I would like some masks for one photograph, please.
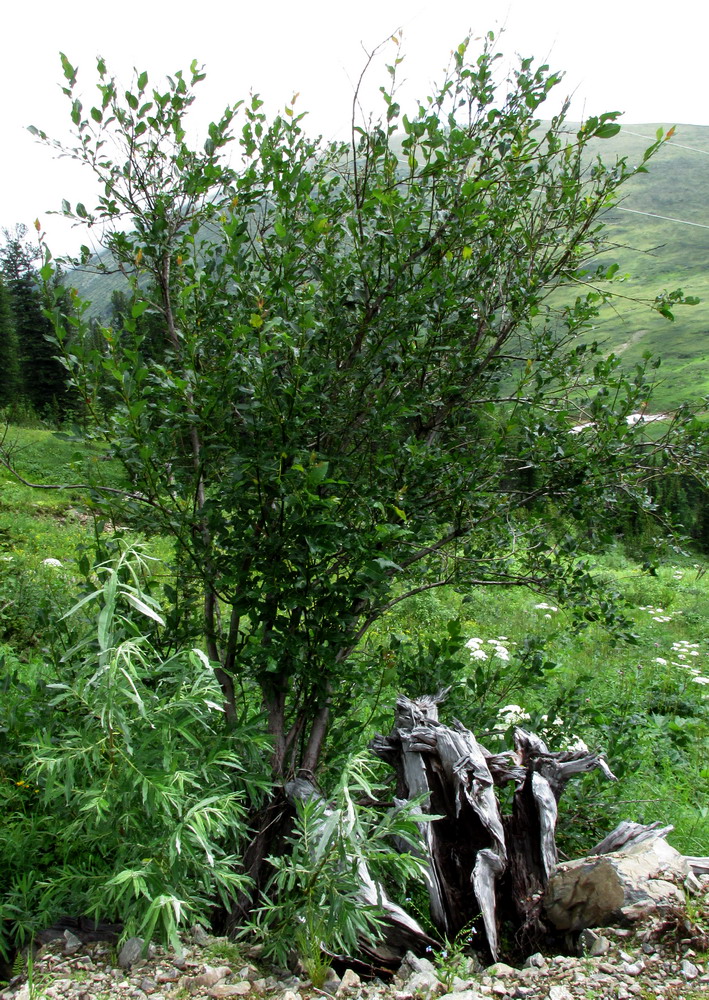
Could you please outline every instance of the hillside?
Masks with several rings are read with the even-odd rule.
[[[654,409],[665,408],[709,393],[709,270],[709,162],[702,157],[709,155],[709,127],[682,125],[651,163],[649,172],[628,182],[625,199],[607,218],[616,247],[609,255],[620,264],[620,273],[628,276],[618,291],[625,295],[605,310],[595,333],[632,364],[648,351],[663,358]],[[627,156],[631,162],[638,160],[660,126],[655,124],[638,126],[626,125],[618,136],[599,145],[606,160],[609,153]],[[698,306],[677,308],[674,324],[650,312],[632,298],[653,298],[659,291],[680,288],[702,300]]]
[[[681,125],[653,160],[648,171],[629,182],[622,203],[606,216],[614,249],[608,251],[607,263],[618,261],[624,281],[616,286],[618,297],[612,306],[605,308],[591,335],[633,365],[648,351],[663,358],[653,409],[665,409],[709,393],[709,270],[705,264],[709,258],[709,160],[709,127]],[[631,163],[638,162],[660,126],[655,124],[625,125],[615,138],[597,142],[597,151],[607,162],[624,155]],[[103,275],[87,270],[72,271],[66,281],[92,303],[89,316],[107,316],[112,292],[124,285],[121,274]],[[653,299],[660,291],[678,288],[703,300],[695,307],[678,307],[674,324],[651,312],[638,299]]]

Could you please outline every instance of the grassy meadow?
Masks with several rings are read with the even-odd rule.
[[[615,643],[594,625],[576,634],[569,629],[564,612],[527,590],[436,591],[414,597],[396,607],[371,633],[359,652],[363,690],[350,692],[352,729],[333,733],[335,771],[338,754],[361,749],[374,732],[390,728],[395,697],[400,692],[417,695],[454,681],[448,703],[441,708],[442,719],[461,718],[493,752],[510,744],[513,725],[518,722],[540,733],[554,750],[582,740],[591,748],[602,748],[619,781],[612,783],[595,774],[571,782],[562,800],[559,825],[561,849],[569,855],[585,852],[621,819],[675,824],[670,841],[686,854],[709,855],[709,585],[708,562],[695,555],[676,555],[650,575],[633,560],[619,538],[615,549],[595,559],[596,570],[621,597],[636,636],[636,645]],[[3,469],[0,477],[0,686],[8,697],[14,681],[43,675],[48,682],[45,649],[52,640],[52,625],[75,601],[83,578],[76,560],[92,542],[96,528],[84,491],[35,490],[19,484]],[[81,483],[89,466],[100,469],[105,481],[118,481],[116,471],[100,450],[41,429],[12,429],[17,467],[34,483]],[[157,556],[165,558],[167,549],[158,538],[151,543]],[[5,770],[0,781],[18,783],[23,776]]]

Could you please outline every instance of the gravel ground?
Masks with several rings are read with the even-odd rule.
[[[313,1000],[333,995],[339,1000],[430,1000],[444,996],[462,1000],[625,1000],[697,1000],[709,997],[709,954],[697,951],[697,937],[681,939],[682,926],[656,926],[640,932],[606,929],[584,934],[586,950],[597,952],[582,957],[533,955],[518,969],[501,962],[466,977],[441,982],[442,975],[429,960],[408,957],[393,982],[363,981],[350,969],[341,978],[332,973],[323,989],[316,989],[306,979],[291,975],[272,975],[257,967],[226,939],[209,937],[200,930],[185,946],[183,954],[153,946],[145,959],[140,954],[140,943],[133,938],[119,955],[107,942],[81,943],[71,932],[39,949],[32,964],[31,983],[25,974],[14,978],[0,992],[0,1000],[165,1000],[200,1000],[204,998],[237,997],[271,1000]]]

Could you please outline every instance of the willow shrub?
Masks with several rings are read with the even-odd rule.
[[[257,735],[238,725],[225,736],[221,693],[204,654],[197,648],[165,658],[158,654],[150,633],[163,627],[162,611],[146,589],[150,563],[138,547],[123,547],[115,559],[95,568],[96,588],[82,597],[67,615],[73,642],[57,666],[61,680],[46,686],[47,702],[41,719],[25,720],[26,756],[15,758],[2,786],[7,810],[0,824],[0,859],[7,887],[0,905],[5,931],[4,952],[63,911],[122,922],[125,933],[158,938],[178,946],[178,930],[195,921],[209,922],[212,907],[245,887],[247,880],[239,871],[239,847],[245,832],[245,812],[262,793],[257,755],[261,749]],[[23,865],[22,853],[32,858],[32,872]]]

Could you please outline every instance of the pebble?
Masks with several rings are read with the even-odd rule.
[[[143,939],[138,937],[132,937],[127,940],[121,949],[118,958],[118,963],[121,969],[128,969],[137,963],[142,954],[144,943]]]
[[[699,976],[699,970],[696,965],[686,959],[681,962],[680,969],[682,975],[689,980],[693,980]]]
[[[585,934],[581,958],[567,955],[545,956],[539,953],[520,958],[521,969],[501,961],[482,971],[476,960],[461,969],[445,999],[435,963],[412,956],[399,972],[396,985],[375,980],[362,982],[353,969],[346,969],[341,979],[333,972],[329,977],[332,1000],[425,1000],[425,995],[434,1000],[587,1000],[592,996],[609,1000],[676,1000],[681,996],[709,995],[709,967],[687,946],[679,957],[675,938],[639,938],[610,929]],[[244,960],[234,962],[234,967],[205,965],[203,948],[191,938],[182,956],[157,948],[142,958],[143,941],[130,938],[128,954],[121,948],[122,967],[111,967],[115,956],[103,943],[82,944],[75,953],[66,953],[74,944],[70,937],[56,939],[39,950],[35,959],[34,974],[47,1000],[184,1000],[224,1000],[233,996],[245,1000],[322,1000],[324,993],[283,972],[279,980]],[[0,1000],[31,1000],[27,984],[18,979],[0,991]],[[602,956],[589,954],[599,941],[605,942]],[[211,953],[220,939],[209,937]],[[418,983],[427,986],[424,991],[411,990]]]

